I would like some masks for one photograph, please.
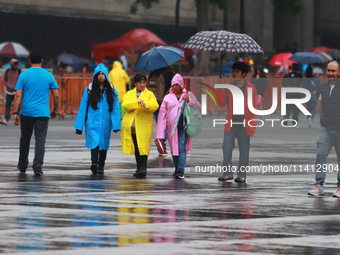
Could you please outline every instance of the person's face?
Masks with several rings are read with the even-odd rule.
[[[12,67],[12,68],[14,71],[18,69],[19,64],[17,63],[15,63]]]
[[[146,80],[143,79],[141,80],[135,84],[137,91],[140,92],[144,91],[146,86]]]
[[[334,80],[338,78],[339,76],[339,66],[335,63],[329,63],[327,67],[327,78],[330,80]]]
[[[172,89],[174,94],[181,94],[182,93],[182,89],[180,85],[178,84],[174,84],[173,86],[172,84]]]
[[[233,71],[233,75],[232,73],[234,79],[243,79],[246,75],[246,73],[242,73],[242,71],[238,69],[234,69]]]
[[[101,84],[102,83],[106,80],[106,77],[104,73],[103,72],[99,72],[98,76],[98,80]]]

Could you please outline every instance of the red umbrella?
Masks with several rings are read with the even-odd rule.
[[[168,46],[171,46],[182,49],[183,51],[184,49],[185,55],[192,55],[196,54],[196,56],[199,52],[199,50],[194,49],[182,48],[182,46],[184,43],[179,42],[177,43],[173,43]]]
[[[315,47],[310,49],[309,52],[316,53],[325,53],[331,50],[335,50],[332,48],[321,46],[318,47]]]
[[[280,53],[275,55],[274,55],[269,62],[270,65],[275,66],[290,66],[294,63],[297,63],[288,59],[292,56],[294,55],[291,53]]]
[[[5,42],[0,44],[0,56],[7,57],[25,57],[29,56],[30,53],[29,52],[24,46],[18,43],[14,42]]]

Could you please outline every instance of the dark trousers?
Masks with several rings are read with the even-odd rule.
[[[285,119],[290,119],[291,110],[293,110],[293,114],[292,119],[294,119],[298,124],[299,115],[299,111],[300,111],[298,107],[294,104],[287,104],[286,107],[286,114]],[[288,122],[287,121],[283,122],[286,123],[283,125],[288,125]],[[295,124],[297,123],[293,123],[291,124]]]
[[[148,156],[146,155],[140,155],[137,142],[136,134],[132,134],[132,137],[135,149],[135,157],[137,165],[137,170],[140,170],[140,168],[147,168],[147,160]]]
[[[49,118],[45,117],[30,117],[21,115],[20,120],[21,133],[20,142],[19,159],[18,166],[21,172],[27,171],[28,163],[28,159],[30,144],[31,137],[34,129],[35,141],[35,156],[33,162],[33,168],[32,166],[34,172],[41,172],[44,159],[45,149],[45,144],[48,126]]]
[[[92,164],[94,164],[98,165],[98,170],[104,170],[105,161],[107,156],[107,150],[99,150],[99,146],[98,145],[95,149],[91,149],[91,158]]]
[[[12,104],[14,100],[15,95],[8,95],[6,92],[6,97],[5,112],[5,118],[8,122],[10,118],[10,113],[12,106]]]
[[[246,169],[249,164],[250,137],[248,136],[245,127],[231,127],[230,132],[224,131],[223,150],[223,164],[227,169],[226,173],[232,174],[236,171],[232,167],[232,152],[235,147],[235,139],[237,139],[239,150],[239,161],[237,170],[237,176],[241,178],[246,177]]]

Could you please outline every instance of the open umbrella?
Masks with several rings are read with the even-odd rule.
[[[58,62],[61,62],[65,64],[72,65],[76,65],[82,62],[81,61],[77,56],[76,56],[72,54],[68,54],[67,53],[59,55],[57,59],[58,59]]]
[[[0,44],[0,56],[7,57],[28,57],[30,53],[29,52],[24,46],[19,43],[13,42],[5,42]]]
[[[339,57],[340,59],[340,50],[330,50],[332,51],[328,51],[327,54],[334,58],[338,59]]]
[[[196,56],[199,52],[199,50],[186,48],[183,48],[183,49],[185,53],[185,55],[192,55],[196,54]],[[182,45],[185,43],[177,42],[178,43],[173,43],[168,46],[172,46],[178,48],[182,48]]]
[[[164,67],[170,66],[172,64],[176,62],[184,57],[184,51],[175,47],[169,46],[160,46],[152,49],[143,53],[138,59],[136,63],[134,68],[134,72],[140,72],[144,73],[150,71]]]
[[[294,55],[291,53],[285,52],[283,53],[279,53],[275,55],[270,59],[269,64],[272,66],[290,66],[294,63],[296,62],[289,60],[290,57]]]
[[[308,52],[317,53],[325,53],[331,50],[333,50],[333,48],[326,47],[322,46],[318,46],[318,47],[311,48]]]
[[[320,56],[314,53],[308,52],[296,52],[293,56],[288,59],[294,61],[301,63],[308,64],[326,63],[325,62],[325,60]]]
[[[334,58],[327,53],[323,52],[317,52],[319,53],[315,53],[320,56],[327,62],[334,60],[332,59]]]
[[[195,49],[205,51],[221,51],[221,58],[220,79],[221,77],[221,73],[223,53],[224,51],[228,52],[247,53],[264,53],[262,48],[258,45],[256,41],[248,35],[244,34],[231,32],[223,30],[217,31],[202,31],[197,33],[190,38],[182,47],[183,48]]]

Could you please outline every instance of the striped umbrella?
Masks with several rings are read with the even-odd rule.
[[[7,57],[28,57],[30,53],[24,46],[18,43],[14,42],[5,42],[0,44],[0,56]]]

